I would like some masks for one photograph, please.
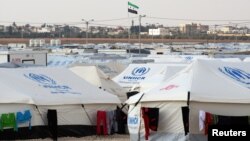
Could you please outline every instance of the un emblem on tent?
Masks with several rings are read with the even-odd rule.
[[[132,71],[132,75],[137,76],[141,76],[149,72],[150,68],[142,67],[137,67]]]
[[[190,61],[194,58],[192,56],[189,56],[185,57],[186,60]]]
[[[41,74],[37,75],[39,74],[29,73],[28,75],[24,74],[25,77],[37,82],[41,84],[52,85],[56,85],[56,81],[55,81],[51,78],[47,76]]]
[[[80,94],[82,93],[72,91],[71,87],[70,87],[67,85],[60,85],[56,83],[56,81],[49,77],[45,75],[41,74],[27,73],[29,74],[24,74],[24,78],[25,77],[33,81],[38,82],[38,86],[39,86],[45,89],[49,89],[51,94]]]
[[[249,85],[250,83],[250,74],[240,69],[228,67],[222,67],[224,68],[219,68],[218,67],[219,71],[235,80],[236,80],[242,83]]]

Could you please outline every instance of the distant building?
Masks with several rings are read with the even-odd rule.
[[[5,26],[4,25],[0,25],[0,32],[4,32],[5,28]]]
[[[148,32],[141,32],[140,35],[148,35]]]
[[[26,48],[26,44],[22,43],[9,43],[8,46],[9,47],[12,49],[25,49]]]
[[[45,43],[46,45],[45,39],[30,39],[29,42],[29,46],[32,47],[40,47],[45,46]]]
[[[19,64],[32,64],[46,66],[47,64],[47,51],[2,51],[0,54],[0,63],[5,63],[9,62]]]
[[[189,35],[193,33],[196,33],[197,31],[197,24],[191,23],[193,24],[182,24],[178,27],[181,29],[179,29],[181,33],[188,34]]]
[[[209,31],[209,26],[207,25],[198,24],[197,27],[197,31],[200,33],[205,33],[206,35],[207,31]]]
[[[127,32],[127,30],[126,30],[121,27],[116,27],[118,28],[111,29],[109,30],[108,35],[118,35],[124,32]]]
[[[190,23],[192,24],[180,24],[179,27],[179,31],[182,33],[190,35],[195,34],[202,34],[200,33],[206,34],[207,32],[208,30],[209,32],[209,27],[208,25],[204,25],[195,23]]]
[[[37,33],[50,33],[50,30],[47,28],[38,28],[37,31]]]
[[[220,30],[224,33],[233,33],[234,27],[232,26],[224,26],[226,27],[222,27]]]
[[[50,41],[50,45],[53,46],[60,46],[61,44],[61,40],[59,39],[51,39]]]
[[[155,29],[149,29],[148,34],[152,36],[152,35],[155,36],[161,36],[168,35],[172,36],[172,34],[169,29],[163,28],[159,28]]]

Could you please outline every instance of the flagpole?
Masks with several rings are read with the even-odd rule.
[[[140,7],[128,1],[128,19],[129,17],[129,12],[133,13],[134,14],[138,14],[138,12],[137,11],[139,8]],[[141,30],[141,18],[146,16],[144,15],[139,15],[139,54],[141,54],[141,38],[140,34]],[[129,39],[128,39],[130,43],[130,32],[128,30],[128,32],[129,38],[128,36]],[[131,8],[129,8],[130,5]],[[137,10],[135,10],[136,8]]]
[[[139,54],[141,54],[141,19],[142,17],[146,17],[146,15],[139,15]]]
[[[128,49],[129,49],[129,55],[131,58],[130,47],[129,47],[129,44],[130,44],[130,26],[128,27]],[[129,12],[127,11],[128,12],[128,20],[130,22],[130,20],[129,20]],[[127,3],[127,10],[128,10],[129,7]],[[129,24],[130,25],[130,24]]]

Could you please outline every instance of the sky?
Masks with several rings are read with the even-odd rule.
[[[131,19],[127,19],[111,21],[103,21],[101,20],[117,19],[130,17],[134,17],[145,14],[146,18],[142,18],[142,24],[154,24],[159,23],[168,26],[178,25],[184,23],[198,22],[204,24],[220,24],[229,23],[229,19],[233,23],[244,23],[248,25],[247,21],[232,21],[235,20],[246,20],[250,21],[250,15],[249,17],[250,10],[249,6],[250,4],[250,0],[129,0],[133,3],[139,6],[139,15],[129,14],[128,16],[127,7],[128,0],[0,0],[0,24],[8,24],[14,21],[34,24],[37,23],[72,23],[79,22],[79,27],[82,19],[94,19],[94,23],[110,25],[131,25]],[[185,19],[204,20],[226,20],[224,21],[190,21]],[[154,19],[150,17],[159,17],[164,19]],[[135,18],[135,24],[138,24],[138,18]],[[184,19],[182,20],[172,20],[174,19]]]

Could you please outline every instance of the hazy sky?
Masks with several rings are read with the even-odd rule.
[[[90,19],[101,20],[123,18],[128,17],[127,6],[128,0],[0,0],[0,24],[3,24],[3,21],[20,21],[30,23],[42,23],[40,22],[55,23],[81,22],[81,19]],[[159,17],[166,18],[187,19],[212,20],[250,20],[250,0],[130,0],[140,7],[139,14],[145,14],[149,17]],[[161,23],[165,25],[170,25],[191,22],[189,21],[159,20],[147,18],[142,18],[143,24],[148,23]],[[123,21],[99,22],[103,24],[122,25],[129,25],[131,21],[127,20],[121,20]],[[200,23],[215,24],[215,22],[202,22]],[[129,16],[137,16],[131,14]],[[137,24],[138,20],[136,20]]]

